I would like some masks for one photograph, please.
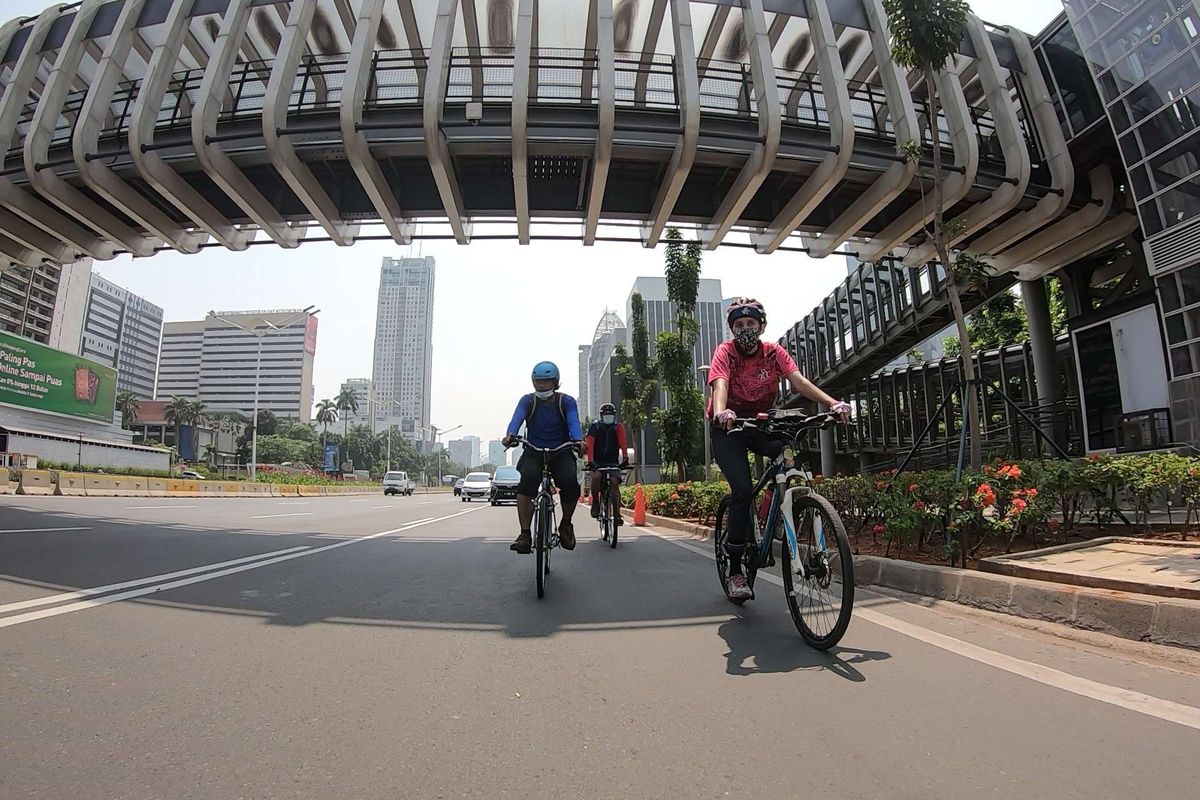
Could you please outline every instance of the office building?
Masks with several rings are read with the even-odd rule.
[[[588,345],[581,345],[579,349],[579,393],[578,397],[581,420],[595,420],[599,414],[599,407],[605,402],[599,399],[599,382],[601,373],[608,362],[616,345],[625,341],[625,328],[619,316],[614,312],[606,310],[599,321],[594,332],[592,343]]]
[[[118,390],[131,392],[140,399],[148,400],[154,397],[159,353],[163,324],[163,309],[92,272],[84,316],[83,329],[78,344],[79,354],[116,368]]]
[[[60,283],[65,273],[68,283],[77,272],[90,269],[90,261],[60,266],[43,263],[35,267],[19,266],[0,271],[0,330],[46,345],[73,352],[77,350],[78,338],[71,339],[71,330],[57,330],[55,324],[56,316],[63,321],[58,325],[80,325],[79,293],[64,294],[63,301],[59,300]]]
[[[351,427],[358,425],[372,426],[373,413],[380,414],[377,410],[377,399],[374,391],[372,379],[366,378],[352,378],[345,381],[340,386],[339,395],[346,390],[352,391],[357,399],[358,406],[357,410],[344,409],[339,411],[339,426],[344,423]],[[375,430],[384,430],[388,424],[380,417],[381,424],[376,426]]]
[[[92,273],[92,259],[85,258],[78,261],[62,265],[60,269],[49,338],[47,344],[51,347],[68,352],[79,353],[84,329],[88,298],[90,292]],[[155,359],[158,354],[155,346]]]
[[[506,462],[506,452],[503,443],[498,440],[489,441],[487,463],[497,466],[503,466]]]
[[[373,380],[380,414],[390,425],[394,417],[402,434],[414,440],[426,440],[429,435],[431,408],[433,309],[435,280],[435,260],[431,257],[416,258],[384,258],[380,274],[373,367]]]
[[[450,441],[448,445],[449,456],[451,460],[468,470],[479,465],[479,437],[469,436]]]
[[[203,320],[164,323],[156,397],[165,401],[176,395],[201,400],[208,412],[236,412],[249,416],[253,410],[257,371],[259,390],[259,408],[272,411],[277,416],[309,421],[313,402],[313,364],[316,348],[317,318],[310,313],[297,310],[221,312]]]

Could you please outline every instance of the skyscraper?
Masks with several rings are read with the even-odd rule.
[[[578,399],[581,418],[595,420],[599,414],[599,408],[604,401],[600,399],[600,377],[617,343],[624,343],[625,329],[620,317],[614,312],[606,310],[597,324],[591,345],[580,345],[579,352],[580,386]]]
[[[64,342],[56,335],[54,319],[63,315],[62,302],[59,297],[61,281],[74,270],[90,269],[90,261],[85,264],[69,264],[61,267],[46,263],[35,266],[17,266],[0,271],[0,330],[15,334],[49,346],[54,339],[54,347],[71,351],[77,350],[78,340]],[[79,321],[78,313],[69,314],[64,319]]]
[[[350,378],[341,384],[339,393],[348,389],[354,392],[358,403],[357,412],[349,409],[339,410],[339,423],[345,422],[350,427],[360,424],[370,427],[372,422],[372,412],[376,410],[377,403],[372,380],[367,378]],[[376,430],[382,430],[387,426],[379,426]]]
[[[448,449],[451,460],[468,470],[479,465],[479,438],[474,436],[467,436],[449,442]]]
[[[154,398],[160,345],[163,328],[163,309],[92,272],[78,351],[82,355],[112,366],[117,370],[117,388],[135,393],[138,398],[148,400]]]
[[[297,317],[298,311],[251,311],[247,312],[226,312],[197,321],[169,322],[164,325],[156,393],[157,399],[169,400],[174,395],[201,400],[209,412],[236,412],[248,415],[252,413],[257,372],[259,385],[259,408],[306,422],[311,418],[313,363],[316,348],[317,318],[309,313]],[[279,325],[294,319],[284,327],[270,330],[261,338],[226,321],[222,317],[254,330],[267,330],[268,324]],[[258,357],[259,345],[262,353],[260,367]]]
[[[379,287],[373,369],[373,381],[379,405],[379,415],[385,419],[399,416],[398,426],[404,435],[415,440],[426,438],[431,415],[432,342],[435,265],[434,257],[383,259]]]
[[[489,441],[487,463],[497,466],[505,465],[506,452],[503,443],[498,440]]]

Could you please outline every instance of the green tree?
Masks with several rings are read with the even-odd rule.
[[[337,422],[339,415],[337,405],[335,401],[330,399],[324,399],[318,404],[316,416],[316,422],[322,426],[321,441],[322,445],[325,445],[327,431],[329,426]]]
[[[335,405],[339,412],[344,424],[343,438],[348,439],[349,430],[348,425],[350,416],[357,413],[359,408],[357,393],[352,389],[348,387],[343,387],[335,398]],[[346,456],[349,457],[348,451]]]
[[[970,340],[975,348],[982,350],[1023,343],[1029,340],[1028,320],[1021,298],[1013,291],[1006,291],[991,299],[968,316],[968,328]],[[1046,283],[1051,314],[1051,333],[1056,336],[1066,332],[1066,312],[1061,283],[1055,279]],[[943,340],[944,350],[947,357],[955,358],[961,355],[958,336],[948,336]]]
[[[658,392],[658,385],[654,378],[654,367],[650,362],[648,350],[648,332],[645,317],[644,300],[638,292],[631,296],[631,313],[629,323],[634,351],[631,363],[623,345],[618,344],[613,350],[617,361],[618,388],[622,399],[621,415],[627,429],[637,443],[637,471],[640,479],[645,458],[645,433],[651,410]]]
[[[664,460],[675,465],[678,481],[686,480],[687,465],[702,434],[703,395],[696,385],[696,368],[694,350],[699,328],[694,316],[701,266],[699,246],[695,242],[685,246],[678,230],[672,228],[667,230],[666,269],[668,297],[675,305],[675,330],[660,332],[656,340],[656,362],[658,376],[667,394],[667,406],[654,410],[654,417],[659,433],[659,448]]]
[[[191,400],[177,395],[171,398],[164,408],[164,417],[167,423],[174,425],[175,433],[175,447],[179,448],[182,437],[182,426],[189,424],[191,409]]]
[[[121,415],[121,427],[124,429],[131,429],[136,422],[140,409],[140,404],[138,399],[134,393],[127,390],[118,392],[115,402],[115,408]]]
[[[944,173],[939,137],[938,110],[935,75],[957,51],[965,29],[969,7],[967,0],[883,0],[891,36],[893,58],[900,66],[917,71],[923,76],[926,91],[932,151],[933,227],[930,233],[939,261],[945,268],[948,298],[953,311],[963,352],[963,368],[967,383],[966,400],[970,423],[970,464],[974,470],[980,469],[982,457],[975,368],[970,336],[961,300],[961,289],[977,282],[984,274],[982,262],[963,253],[951,260],[949,248],[960,227],[946,221],[943,207]],[[919,142],[906,142],[901,148],[905,158],[919,161],[923,149]]]

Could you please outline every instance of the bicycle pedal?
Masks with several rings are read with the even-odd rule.
[[[767,567],[771,567],[776,565],[776,559],[773,551],[768,557],[766,565]]]

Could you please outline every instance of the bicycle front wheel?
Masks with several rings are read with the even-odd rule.
[[[546,579],[549,566],[549,541],[552,523],[550,510],[544,498],[538,504],[535,519],[534,539],[537,598],[544,598]]]
[[[802,638],[812,647],[822,650],[829,649],[838,643],[848,627],[852,613],[854,593],[853,560],[846,532],[840,517],[829,501],[819,495],[811,494],[795,499],[796,532],[800,564],[794,564],[786,541],[782,549],[782,575],[787,603],[793,620]]]
[[[607,494],[605,501],[606,506],[605,525],[606,537],[609,542],[610,548],[615,549],[617,545],[618,537],[618,527],[616,523],[616,518],[620,505],[619,492],[615,489],[610,488]]]

